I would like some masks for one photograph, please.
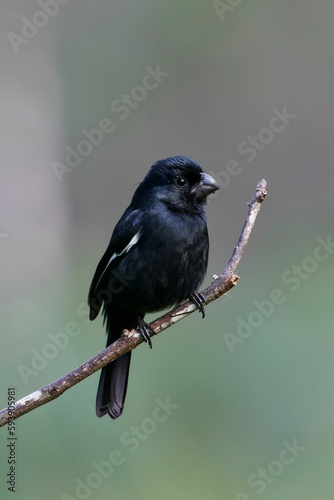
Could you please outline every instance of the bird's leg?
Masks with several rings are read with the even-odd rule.
[[[205,316],[205,312],[204,305],[206,305],[206,301],[203,295],[203,294],[195,292],[190,295],[190,300],[197,306],[199,310],[202,314],[202,318],[206,317]]]
[[[151,334],[153,333],[154,335],[154,331],[150,325],[151,324],[146,323],[142,318],[138,316],[137,318],[138,324],[138,328],[146,343],[148,343],[150,349],[151,348],[152,348]]]

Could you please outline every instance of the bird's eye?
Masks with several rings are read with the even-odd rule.
[[[182,187],[186,185],[187,183],[187,181],[182,177],[178,177],[177,179],[176,177],[176,182],[177,186]]]

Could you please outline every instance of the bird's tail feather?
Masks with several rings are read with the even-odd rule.
[[[119,417],[123,410],[126,395],[130,362],[131,356],[131,351],[106,366],[102,369],[98,387],[96,402],[96,413],[99,418],[108,413],[111,418],[115,419]]]
[[[96,402],[96,414],[99,418],[108,413],[112,419],[118,418],[122,413],[124,406],[127,388],[129,370],[131,357],[131,352],[129,352],[102,368],[98,388]],[[106,310],[107,330],[108,334],[107,347],[117,339],[125,328],[129,329],[137,327],[137,322],[136,318],[131,318],[127,317],[124,322],[119,316],[116,322],[109,314]]]

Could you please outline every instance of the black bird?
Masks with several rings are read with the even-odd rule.
[[[107,331],[107,347],[119,338],[123,330],[139,327],[145,338],[151,344],[148,325],[143,320],[146,313],[154,312],[174,306],[190,298],[202,309],[201,299],[196,293],[204,278],[207,268],[209,245],[205,209],[207,195],[219,189],[217,182],[202,170],[201,166],[192,159],[183,155],[160,160],[153,165],[134,193],[131,203],[115,227],[108,247],[96,269],[89,292],[90,319],[94,320],[103,305],[103,313]],[[102,369],[98,389],[96,403],[96,413],[99,418],[108,413],[113,420],[120,416],[123,410],[126,393],[131,351],[106,366]]]

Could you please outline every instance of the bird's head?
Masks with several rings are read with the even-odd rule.
[[[199,164],[189,157],[183,156],[176,156],[160,160],[154,164],[142,182],[138,187],[134,196],[134,201],[145,198],[152,200],[159,200],[167,205],[173,210],[183,212],[192,212],[200,210],[206,203],[207,196],[219,189],[217,182],[209,175],[205,173]]]

